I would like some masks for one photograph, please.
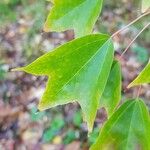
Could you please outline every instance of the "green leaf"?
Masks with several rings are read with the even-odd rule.
[[[142,0],[142,11],[143,13],[147,11],[150,7],[150,0]]]
[[[111,115],[118,104],[121,98],[121,67],[119,63],[120,62],[114,61],[113,63],[109,77],[104,91],[100,100],[100,107],[105,107],[107,111],[109,117]]]
[[[102,129],[98,138],[96,142],[90,149],[91,150],[138,150],[136,149],[145,150],[150,150],[150,141],[149,143],[150,135],[150,122],[149,113],[145,105],[141,100],[137,99],[138,100],[130,100],[124,103],[111,117],[106,123]]]
[[[16,70],[24,71],[36,75],[45,75],[49,77],[45,91],[41,101],[40,100],[39,109],[44,110],[54,106],[61,105],[73,102],[78,102],[82,109],[84,119],[87,123],[89,131],[91,131],[93,127],[94,120],[96,115],[99,104],[99,100],[102,94],[106,84],[109,75],[113,60],[114,55],[114,51],[112,42],[109,36],[102,34],[89,35],[72,41],[65,44],[57,48],[52,52],[50,52],[42,56],[29,65],[21,68],[15,69]]]
[[[147,83],[150,83],[150,61],[149,61],[145,68],[143,70],[137,77],[135,80],[128,85],[128,88],[139,85]]]
[[[74,1],[66,0],[55,0],[53,1],[54,5],[48,16],[44,27],[44,31],[48,32],[50,31],[54,31],[58,32],[67,30],[68,29],[74,29],[77,36],[81,36],[86,35],[92,32],[93,27],[101,11],[103,0],[72,0]]]

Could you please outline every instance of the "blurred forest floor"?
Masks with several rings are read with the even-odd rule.
[[[88,150],[89,146],[94,142],[100,130],[101,125],[107,118],[107,114],[103,108],[99,110],[95,123],[95,127],[88,139],[86,125],[82,120],[82,116],[80,108],[77,103],[53,108],[43,112],[37,112],[37,106],[38,102],[44,90],[46,81],[46,77],[37,77],[21,72],[11,72],[10,70],[16,67],[25,65],[31,62],[41,55],[66,42],[72,40],[74,36],[72,31],[68,31],[60,33],[44,33],[42,29],[45,19],[51,7],[50,3],[43,0],[2,0],[0,3],[0,150]],[[138,0],[120,0],[122,1],[114,0],[112,2],[106,0],[101,16],[97,22],[95,27],[94,32],[99,32],[111,34],[123,27],[140,15],[140,4]],[[123,81],[122,100],[135,97],[137,93],[138,88],[127,90],[126,87],[142,69],[149,59],[150,49],[150,30],[146,30],[141,35],[134,43],[121,60],[123,77]],[[116,57],[117,59],[130,42],[149,20],[145,17],[122,33],[114,38],[114,44],[116,52]],[[150,86],[144,85],[141,91],[141,96],[150,107]]]

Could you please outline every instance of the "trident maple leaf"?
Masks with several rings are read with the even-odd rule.
[[[90,35],[74,40],[63,45],[57,48],[53,51],[46,54],[40,57],[36,60],[30,64],[26,66],[21,68],[15,69],[16,70],[24,71],[36,75],[45,75],[49,77],[45,91],[41,101],[40,100],[39,109],[44,110],[54,106],[61,105],[76,101],[80,104],[83,113],[84,119],[87,123],[90,132],[92,130],[97,110],[99,106],[99,101],[104,89],[109,75],[113,60],[114,52],[113,46],[110,37],[106,35],[102,34],[97,34],[93,35]]]

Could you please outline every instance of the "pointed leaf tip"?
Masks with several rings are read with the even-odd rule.
[[[39,102],[38,109],[40,111],[44,111],[45,109],[44,110],[40,103]]]
[[[47,24],[47,21],[44,25],[43,30],[45,32],[50,32],[50,28]]]
[[[149,61],[145,68],[141,71],[139,75],[129,84],[127,88],[131,88],[131,87],[140,85],[148,83],[150,83],[150,61]]]

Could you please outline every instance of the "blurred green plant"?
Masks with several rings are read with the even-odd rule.
[[[22,1],[20,0],[4,0],[0,1],[0,12],[1,16],[0,21],[0,26],[4,25],[8,23],[16,20],[17,16],[17,12],[15,11],[14,10],[17,5]]]
[[[134,45],[132,49],[131,49],[136,55],[137,56],[137,60],[141,63],[146,63],[147,62],[149,58],[148,51],[147,49],[143,47],[138,45]]]
[[[39,34],[41,31],[47,10],[46,8],[45,10],[46,5],[46,1],[40,0],[32,0],[34,1],[26,0],[3,0],[1,1],[0,2],[0,27],[5,27],[11,23],[15,22],[19,22],[21,20],[25,20],[27,26],[25,28],[24,33],[25,38],[24,38],[22,46],[23,48],[23,55],[27,57],[28,60],[31,59],[33,60],[35,55],[35,57],[39,56],[39,50],[41,50],[40,44],[42,39],[38,38]],[[36,51],[33,51],[33,49],[36,49]],[[31,27],[32,25],[32,29]]]
[[[64,120],[62,116],[56,116],[52,121],[50,124],[49,128],[44,131],[43,138],[42,137],[43,141],[44,142],[48,142],[53,140],[53,139],[65,125],[65,124]]]
[[[96,128],[94,128],[92,133],[90,134],[88,139],[89,145],[95,144],[94,143],[96,140],[99,134],[100,130],[97,126]]]
[[[78,109],[77,113],[76,111],[73,117],[73,124],[78,127],[80,127],[82,122],[81,110],[80,112]]]
[[[63,143],[66,145],[70,143],[76,139],[76,134],[75,130],[71,129],[69,129],[66,134],[63,140]]]
[[[46,112],[45,111],[41,112],[37,112],[37,107],[33,107],[30,112],[30,116],[32,121],[34,122],[38,121],[43,118],[46,114]]]
[[[27,32],[27,36],[26,39],[23,44],[24,50],[24,55],[28,58],[33,60],[35,55],[36,58],[40,53],[39,52],[41,49],[40,44],[41,40],[42,39],[38,38],[39,32],[41,32],[42,27],[44,22],[47,10],[45,9],[46,5],[46,1],[37,0],[35,4],[34,2],[30,4],[28,3],[30,2],[29,0],[23,3],[24,9],[22,13],[25,16],[29,16],[29,20],[32,24],[32,28],[29,27],[26,32]],[[34,50],[32,49],[36,49],[36,51],[32,51]],[[38,43],[36,40],[36,39],[38,39]],[[33,47],[34,44],[34,48]]]
[[[32,37],[36,33],[42,28],[44,20],[45,20],[46,11],[45,7],[46,3],[45,1],[37,0],[35,4],[34,2],[30,4],[30,1],[28,0],[27,1],[23,3],[24,8],[25,8],[22,13],[26,16],[30,16],[28,17],[33,19],[31,21],[32,25],[32,28],[29,28],[28,31],[28,35]]]
[[[6,74],[6,70],[2,62],[0,62],[0,80],[6,79],[5,78]]]

